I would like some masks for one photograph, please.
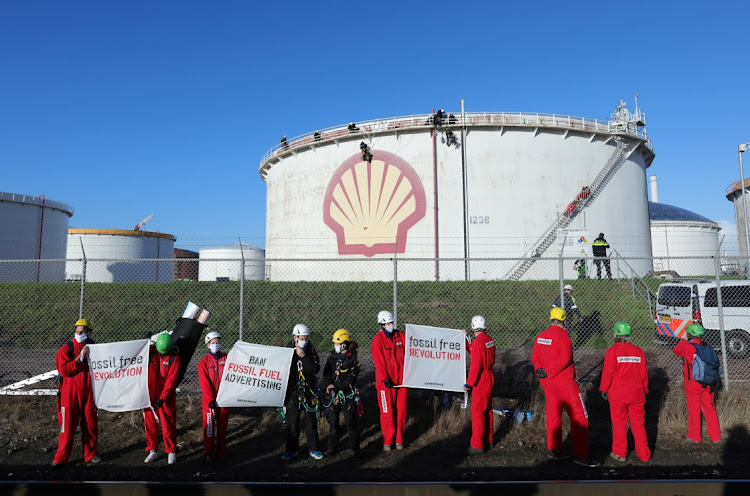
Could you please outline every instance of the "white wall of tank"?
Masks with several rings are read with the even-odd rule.
[[[674,271],[682,277],[697,276],[714,276],[717,270],[715,259],[705,257],[714,257],[719,251],[719,226],[713,223],[666,221],[651,221],[651,234],[654,263],[654,271]]]
[[[374,157],[370,166],[360,159],[359,143],[367,137],[346,135],[285,153],[264,170],[267,185],[266,252],[271,280],[319,279],[324,280],[391,280],[393,267],[388,261],[396,250],[399,257],[427,258],[436,256],[434,211],[438,211],[438,254],[440,258],[464,257],[464,217],[461,147],[444,145],[442,135],[437,138],[437,179],[433,173],[433,143],[429,128],[373,133],[370,146]],[[606,132],[582,132],[563,128],[482,126],[469,128],[466,140],[467,204],[470,257],[515,258],[525,256],[585,184],[591,184],[613,154],[617,142]],[[606,233],[607,239],[622,257],[651,257],[646,180],[646,169],[653,156],[638,138],[626,137],[632,150],[593,203],[574,219],[567,228]],[[411,204],[395,194],[391,195],[400,205],[425,212],[407,232],[382,228],[383,216],[368,215],[381,200],[369,187],[380,183],[384,194],[389,181],[374,168],[389,170],[394,164],[403,170],[402,162],[414,170],[413,176],[402,173],[393,192],[408,179],[410,189],[421,188],[424,195]],[[354,246],[330,227],[336,219],[325,219],[331,196],[336,196],[329,182],[340,175],[342,167],[351,169],[339,179],[340,199],[351,204],[361,228],[349,224],[350,238],[362,242]],[[430,261],[402,265],[399,279],[434,280],[437,272],[440,281],[465,279],[465,262],[441,262],[438,268]],[[471,279],[506,279],[515,260],[496,261],[471,263],[469,270]],[[307,264],[294,262],[274,263],[273,259],[303,257],[356,260],[347,269],[311,271]],[[523,274],[522,279],[557,279],[557,260],[537,262]],[[394,241],[383,242],[381,233],[372,237],[368,248],[364,233],[368,232],[387,233]],[[560,239],[542,254],[542,258],[558,256]],[[642,275],[651,270],[650,262],[635,262],[635,270]],[[574,277],[573,269],[566,264],[565,277]],[[368,254],[378,243],[387,249]],[[406,234],[403,247],[395,246],[396,235],[402,242]],[[434,200],[434,185],[437,190],[437,206]],[[362,262],[362,255],[372,257]]]
[[[25,281],[63,281],[65,276],[65,263],[67,243],[67,233],[69,220],[73,213],[73,208],[69,205],[39,197],[0,192],[0,223],[2,230],[0,237],[0,260],[33,260],[33,262],[0,262],[0,281],[6,282]]]
[[[199,281],[239,281],[242,277],[242,259],[244,256],[244,280],[265,280],[264,250],[245,244],[231,246],[199,249],[199,272],[198,277]]]
[[[76,229],[70,228],[68,232],[67,246],[68,258],[65,268],[66,280],[81,280],[83,273],[83,265],[84,251],[86,260],[86,282],[168,282],[173,280],[174,261],[173,263],[175,237],[171,234],[143,231],[96,229]]]

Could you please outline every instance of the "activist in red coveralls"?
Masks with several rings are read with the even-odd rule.
[[[563,326],[566,318],[565,310],[556,306],[550,313],[551,326],[535,337],[532,353],[532,362],[545,394],[546,404],[545,412],[546,416],[547,442],[551,460],[562,460],[567,458],[563,450],[562,423],[562,410],[566,411],[570,419],[575,454],[574,463],[584,466],[595,467],[600,465],[589,457],[588,415],[585,407],[580,389],[576,381],[572,350],[572,342],[567,332]]]
[[[645,424],[645,404],[648,391],[648,377],[646,359],[642,349],[630,343],[631,328],[628,323],[620,321],[614,324],[615,343],[607,351],[605,355],[600,387],[603,398],[609,402],[612,425],[612,450],[610,457],[621,462],[626,461],[628,452],[627,439],[628,418],[635,443],[636,453],[642,462],[648,462],[652,456],[648,445]]]
[[[148,381],[150,400],[160,421],[156,419],[151,409],[144,409],[144,418],[148,455],[143,462],[148,463],[158,460],[159,432],[160,425],[164,440],[165,451],[168,455],[168,464],[176,464],[176,391],[181,363],[181,358],[174,346],[172,335],[168,333],[160,333],[157,338],[155,348],[150,350],[148,370]]]
[[[491,447],[493,438],[492,395],[495,379],[493,369],[495,362],[495,345],[493,340],[486,332],[486,320],[482,315],[472,317],[471,326],[473,333],[473,339],[469,338],[467,330],[467,349],[470,353],[470,368],[464,390],[472,392],[471,403],[472,435],[467,453],[471,455],[483,453],[485,449]]]
[[[226,435],[229,413],[229,408],[222,408],[217,405],[216,400],[227,357],[226,353],[220,351],[222,335],[214,330],[206,334],[204,341],[209,351],[198,363],[199,381],[202,394],[202,407],[204,446],[203,454],[206,462],[224,459],[226,451]]]
[[[693,339],[685,340],[680,340],[673,350],[676,355],[683,358],[683,375],[688,417],[688,425],[686,441],[700,444],[702,431],[701,426],[701,413],[705,417],[708,434],[711,441],[718,444],[721,440],[721,432],[715,404],[715,393],[711,386],[703,385],[692,378],[692,368],[696,351],[694,344],[705,344],[701,338],[705,333],[704,328],[699,324],[693,323],[686,326],[686,332]]]
[[[56,368],[60,377],[59,418],[61,428],[58,449],[51,466],[57,466],[67,462],[72,450],[76,428],[80,421],[84,461],[92,463],[99,463],[101,459],[98,453],[98,428],[97,413],[91,388],[90,372],[87,359],[89,352],[88,344],[95,343],[89,338],[93,328],[88,319],[79,319],[75,324],[74,339],[63,344],[56,354]]]
[[[371,346],[371,352],[375,367],[375,384],[380,413],[380,421],[383,438],[383,451],[391,451],[395,436],[396,449],[401,451],[404,447],[404,431],[405,433],[408,388],[402,387],[393,387],[402,384],[403,380],[405,349],[405,338],[402,332],[394,328],[394,317],[389,311],[381,311],[378,315],[378,321],[381,326],[381,331],[374,336]]]

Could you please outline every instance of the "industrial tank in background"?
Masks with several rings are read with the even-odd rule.
[[[295,138],[268,151],[261,160],[260,175],[267,184],[266,254],[269,280],[390,280],[393,276],[388,260],[394,258],[508,258],[502,261],[428,261],[412,264],[399,271],[399,280],[530,279],[556,279],[559,275],[557,261],[539,260],[560,255],[561,243],[571,241],[566,233],[588,233],[590,240],[602,231],[621,257],[644,257],[630,265],[639,276],[651,271],[651,250],[646,171],[655,156],[645,132],[645,118],[640,110],[629,113],[622,102],[608,121],[560,115],[531,113],[444,113],[388,118],[336,127]],[[348,260],[334,271],[310,270],[309,262],[273,263],[275,259],[308,258]],[[574,277],[573,268],[566,265],[564,277]],[[374,264],[362,258],[382,259]]]
[[[199,249],[199,264],[198,281],[239,281],[242,277],[242,261],[244,256],[244,280],[265,280],[264,250],[245,244],[237,244],[230,246]]]
[[[86,268],[86,282],[168,282],[173,280],[174,263],[173,263],[175,236],[164,233],[144,231],[109,229],[86,229],[68,228],[67,256],[68,260],[65,267],[66,280],[80,281],[83,276],[83,262],[84,254],[87,261]]]
[[[59,202],[48,200],[43,196],[32,196],[0,192],[0,223],[2,230],[0,237],[0,260],[35,260],[31,262],[0,263],[0,281],[6,282],[27,281],[63,281],[65,277],[65,263],[67,244],[67,233],[69,220],[73,213],[73,207]]]

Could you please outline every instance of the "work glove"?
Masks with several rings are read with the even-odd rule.
[[[601,394],[602,398],[606,401],[608,401],[608,392],[606,392],[602,391]]]
[[[213,400],[209,402],[208,406],[212,409],[217,409],[218,407],[217,401]]]
[[[162,399],[157,399],[155,402],[154,407],[157,409],[161,408],[163,404],[164,403]]]
[[[541,368],[540,368],[536,370],[536,375],[540,378],[547,378],[548,376],[545,369]]]
[[[393,388],[394,387],[394,383],[389,379],[387,379],[383,381],[385,387],[389,388]]]

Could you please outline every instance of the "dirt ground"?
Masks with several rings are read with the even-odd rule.
[[[591,453],[604,464],[597,468],[583,468],[568,461],[552,461],[547,458],[543,395],[531,374],[530,349],[498,355],[494,406],[527,408],[534,411],[534,420],[517,425],[512,418],[494,415],[494,447],[482,455],[466,456],[470,433],[470,413],[459,406],[458,395],[446,411],[443,392],[410,390],[405,450],[383,453],[372,370],[364,370],[359,381],[366,413],[360,418],[362,452],[355,458],[341,440],[338,454],[318,461],[303,455],[289,462],[281,461],[284,436],[279,415],[274,409],[236,409],[229,421],[227,459],[207,464],[202,455],[202,436],[199,392],[183,392],[178,397],[178,464],[168,465],[161,446],[159,461],[145,465],[143,418],[141,412],[99,413],[99,448],[103,461],[98,465],[84,464],[78,437],[69,463],[53,469],[50,465],[57,447],[58,430],[54,396],[0,396],[0,481],[54,480],[200,482],[206,481],[269,482],[373,482],[539,480],[699,479],[750,477],[750,440],[744,397],[719,398],[719,412],[722,423],[723,443],[688,444],[684,440],[684,399],[681,382],[670,380],[671,373],[650,360],[651,393],[647,403],[647,429],[654,458],[648,463],[641,463],[632,450],[626,463],[610,460],[611,430],[607,403],[599,396],[597,382],[582,382],[590,419]],[[585,370],[595,377],[601,352],[578,364],[579,378]],[[325,446],[329,428],[325,419],[319,419],[320,442]],[[722,405],[732,408],[741,410],[735,418],[722,411]],[[665,421],[665,409],[673,409],[675,420]],[[568,435],[565,448],[572,454],[572,443]],[[301,438],[301,453],[306,453],[304,433]]]

